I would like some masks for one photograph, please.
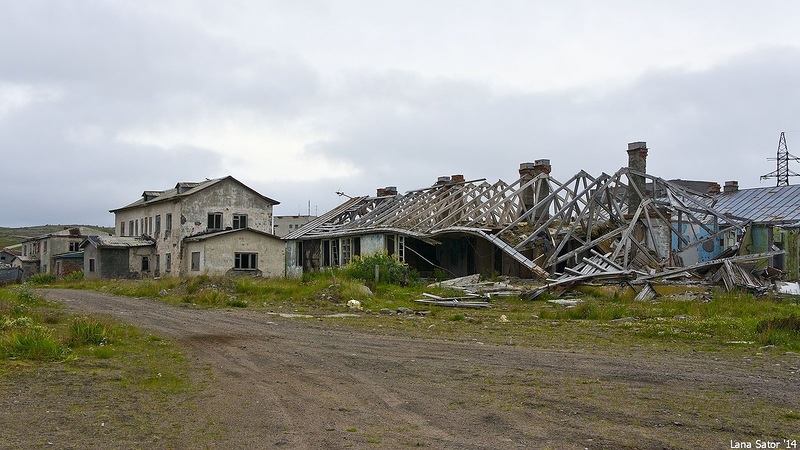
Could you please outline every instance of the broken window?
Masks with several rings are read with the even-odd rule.
[[[121,222],[120,225],[120,236],[125,236],[125,222]]]
[[[401,263],[405,261],[405,236],[399,235],[397,237],[397,253],[398,259]]]
[[[171,253],[166,253],[165,256],[165,271],[168,272],[171,270]]]
[[[385,238],[385,248],[387,252],[388,255],[390,256],[395,254],[395,235],[386,235]]]
[[[241,270],[252,270],[257,269],[257,253],[235,253],[235,260],[234,269]]]
[[[172,228],[172,215],[171,213],[167,213],[165,217],[165,229],[166,231],[170,231]]]
[[[155,271],[157,277],[160,271],[160,255],[156,254],[155,257]]]
[[[94,258],[90,258],[89,261],[89,272],[95,272],[95,260]]]
[[[69,251],[71,252],[75,252],[79,251],[79,247],[80,243],[78,242],[70,242],[69,245]]]
[[[247,215],[241,214],[234,214],[233,217],[233,229],[240,229],[247,228]]]
[[[331,266],[340,266],[340,256],[339,239],[334,239],[330,241],[331,249]]]
[[[134,221],[132,220],[130,221],[129,222],[129,232],[131,236],[135,236],[134,227]]]
[[[192,252],[191,255],[191,270],[194,271],[199,271],[200,269],[200,252]]]
[[[341,261],[342,265],[347,265],[351,260],[352,242],[352,238],[342,238],[341,241]]]
[[[141,263],[141,268],[142,272],[147,272],[150,270],[149,263],[149,256],[142,256]]]
[[[222,220],[223,216],[222,213],[208,213],[208,223],[207,228],[210,230],[222,230]]]
[[[155,218],[155,228],[154,230],[156,235],[158,235],[160,231],[161,227],[161,217],[160,215],[156,215]]]
[[[296,244],[296,265],[299,267],[303,267],[304,262],[303,247],[303,242],[301,241],[297,241]]]
[[[322,267],[330,267],[331,263],[330,244],[330,240],[321,240],[322,254]]]

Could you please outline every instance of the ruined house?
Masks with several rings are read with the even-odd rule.
[[[229,175],[223,178],[194,182],[178,182],[173,189],[158,191],[144,191],[139,199],[126,206],[109,211],[115,214],[116,239],[89,239],[83,247],[91,250],[94,262],[91,257],[85,260],[85,273],[91,277],[122,276],[136,278],[143,278],[163,276],[226,275],[284,276],[284,244],[280,239],[271,234],[273,209],[279,202],[260,194]]]
[[[51,273],[58,276],[64,276],[70,273],[81,269],[82,263],[75,263],[75,259],[80,259],[80,244],[88,235],[108,235],[101,230],[88,227],[71,227],[55,232],[28,239],[22,242],[21,247],[22,253],[19,257],[19,266],[25,270],[26,276],[34,275],[31,271],[38,273]]]
[[[356,256],[381,251],[393,255],[424,275],[441,270],[452,276],[472,274],[497,274],[545,280],[550,284],[601,278],[619,278],[626,279],[656,277],[697,265],[713,266],[715,259],[737,244],[750,222],[748,218],[726,214],[715,206],[714,192],[696,192],[682,183],[675,183],[647,174],[646,165],[648,150],[644,141],[628,144],[628,165],[612,175],[602,174],[596,177],[582,171],[565,181],[552,178],[549,159],[520,164],[518,179],[510,184],[501,180],[491,184],[483,179],[466,181],[463,176],[442,177],[430,187],[399,194],[395,188],[379,189],[376,195],[353,198],[287,236],[287,275],[298,276],[305,271],[345,265]]]

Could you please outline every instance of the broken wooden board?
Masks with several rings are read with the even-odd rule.
[[[490,303],[483,301],[462,300],[454,299],[444,299],[440,300],[426,299],[419,299],[414,302],[430,305],[446,307],[476,308],[490,308],[492,307]]]

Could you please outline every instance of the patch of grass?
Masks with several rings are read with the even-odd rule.
[[[0,342],[0,352],[5,358],[18,359],[24,359],[38,361],[56,361],[64,359],[69,353],[69,348],[64,345],[55,338],[51,330],[35,326],[26,326],[4,334]]]
[[[103,345],[108,343],[108,336],[109,332],[106,324],[99,320],[93,318],[83,317],[76,317],[70,324],[68,328],[68,336],[67,341],[71,346],[80,345]]]

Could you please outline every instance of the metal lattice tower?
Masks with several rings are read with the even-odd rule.
[[[768,160],[777,160],[777,167],[775,171],[761,176],[760,179],[777,178],[777,186],[780,187],[789,185],[789,176],[800,176],[799,174],[790,170],[788,166],[789,160],[800,161],[800,158],[794,156],[789,153],[785,138],[785,133],[781,132],[779,140],[776,158],[768,158]]]

